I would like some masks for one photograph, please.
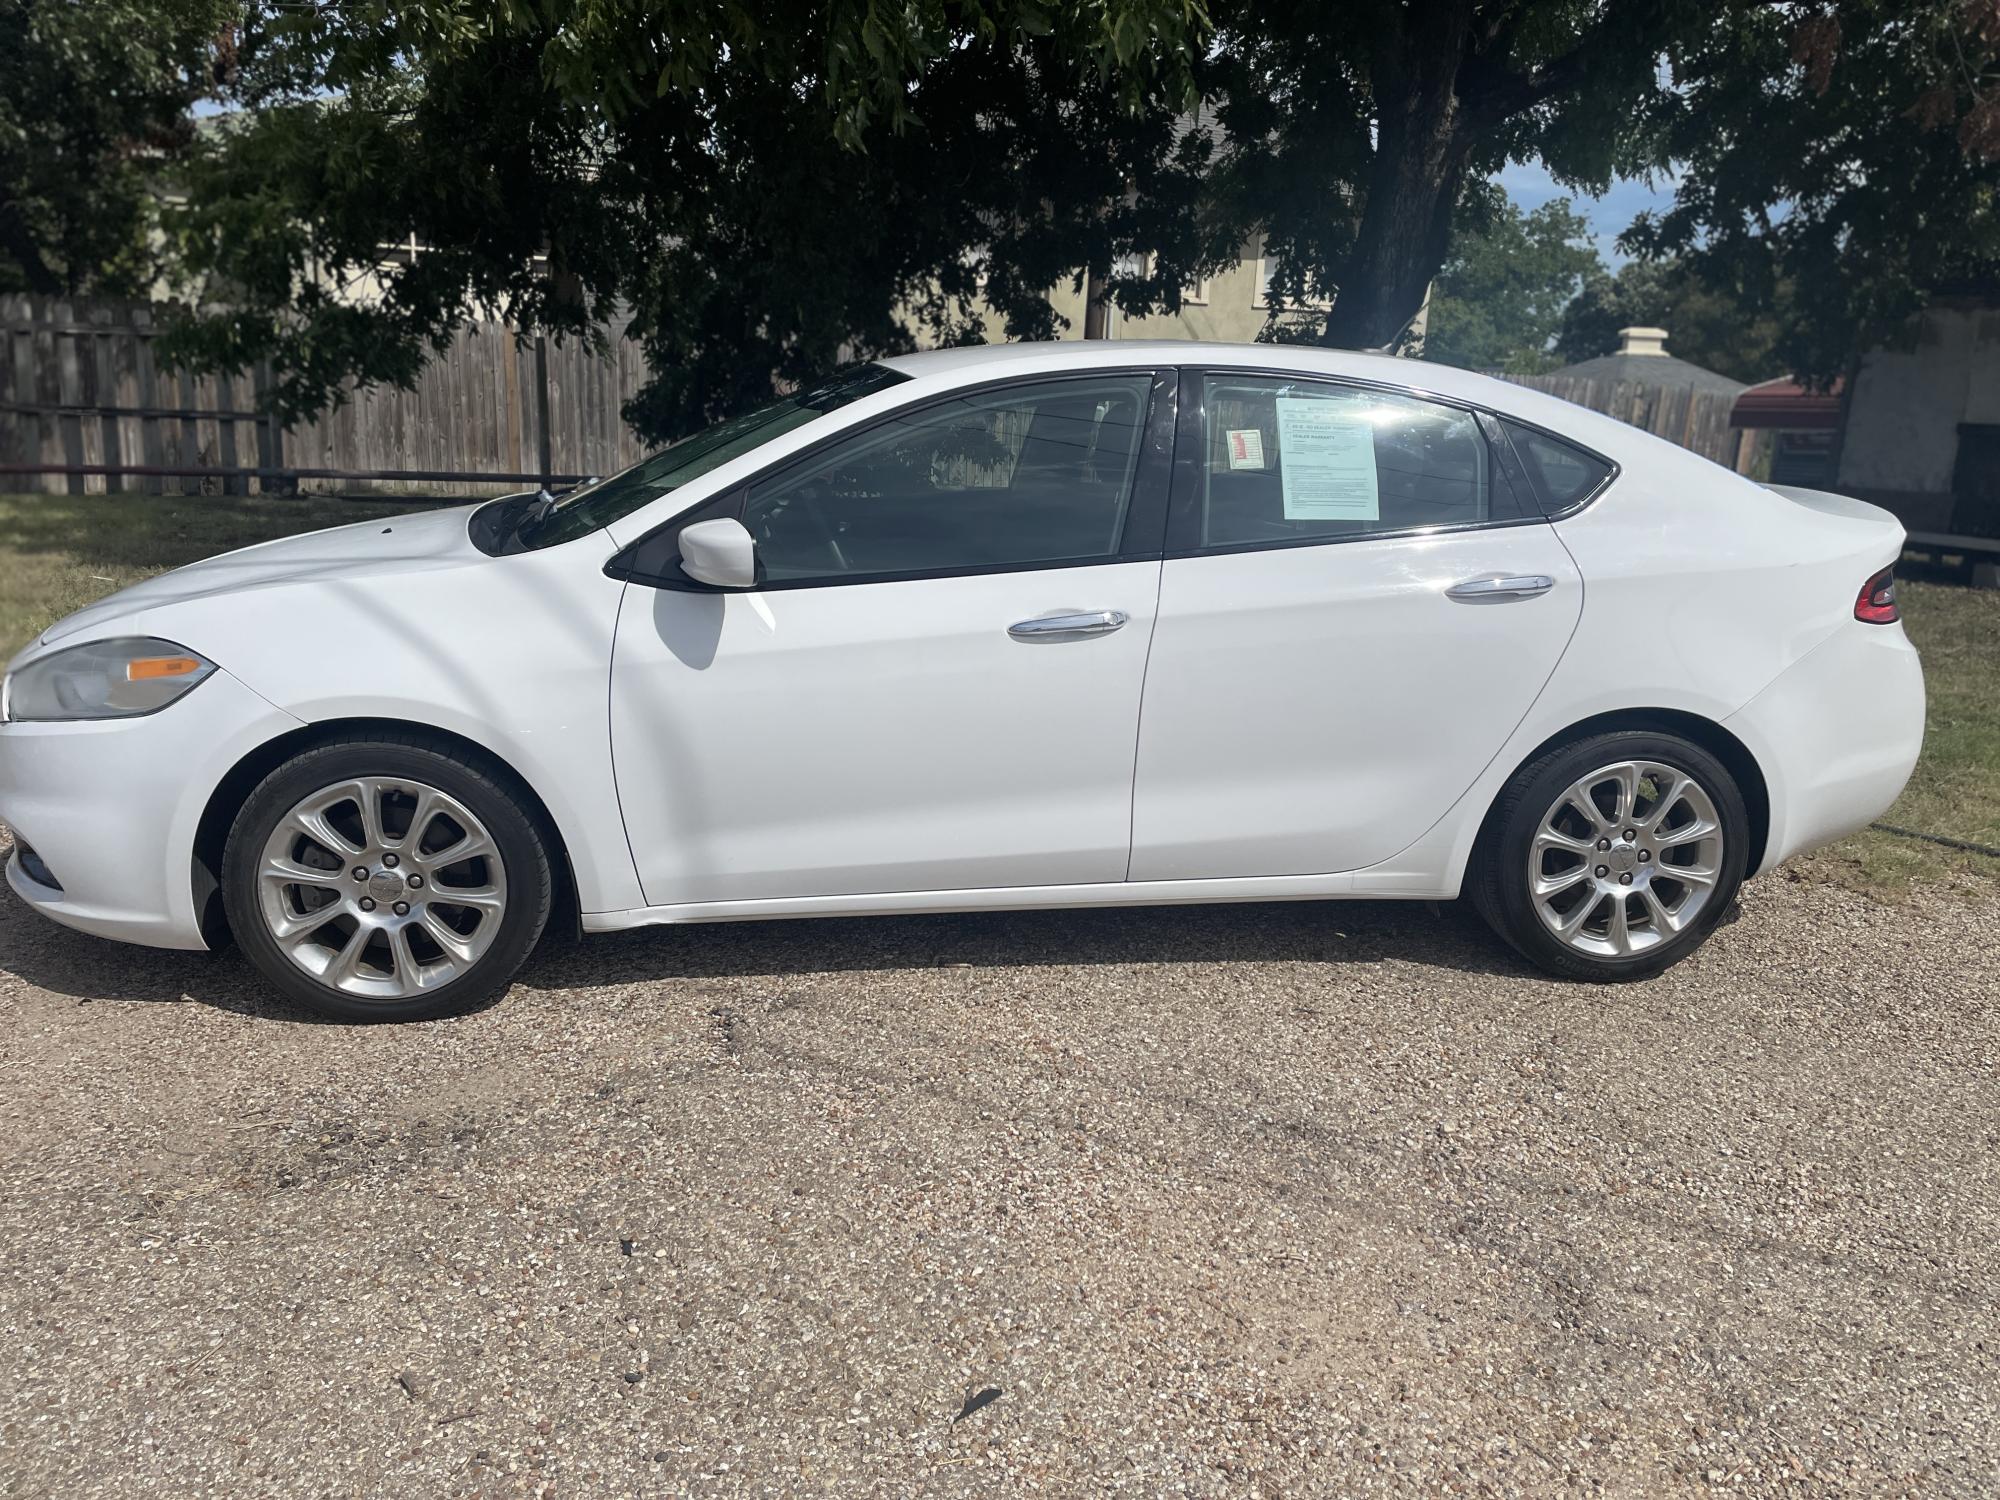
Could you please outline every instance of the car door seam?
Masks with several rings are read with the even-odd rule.
[[[1448,820],[1477,789],[1528,722],[1559,671],[1580,630],[1587,607],[1588,582],[1580,565],[1553,521],[1546,521],[1548,531],[1569,560],[1576,579],[1579,597],[1571,628],[1543,680],[1533,693],[1514,724],[1509,727],[1492,754],[1455,798],[1433,821],[1401,848],[1381,859],[1347,872],[1356,876],[1392,863],[1419,845]]]
[[[619,644],[621,639],[623,609],[635,586],[628,581],[622,587],[614,621],[605,681],[605,717],[604,722],[614,801],[638,892],[642,902],[649,900],[632,841],[631,822],[623,805],[622,779],[618,761],[614,696]]]
[[[1122,882],[1130,883],[1136,838],[1136,801],[1140,748],[1142,744],[1146,682],[1149,674],[1151,653],[1156,640],[1162,605],[1165,561],[1163,557],[1156,563],[1155,592],[1149,625],[1147,646],[1143,655],[1139,694],[1133,729],[1133,743],[1128,786],[1127,858]]]

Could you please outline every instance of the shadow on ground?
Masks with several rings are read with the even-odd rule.
[[[522,983],[546,990],[585,990],[669,981],[965,966],[988,969],[1089,965],[1184,965],[1217,963],[1344,964],[1399,960],[1465,972],[1523,976],[1532,973],[1462,906],[1394,902],[1299,902],[1287,903],[773,921],[659,927],[568,941],[548,938],[521,974]],[[59,927],[8,894],[0,895],[0,964],[30,983],[82,1003],[189,1001],[276,1020],[313,1021],[315,1016],[274,996],[238,950],[198,953],[146,949],[99,939]]]

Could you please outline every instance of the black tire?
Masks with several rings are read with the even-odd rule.
[[[1696,949],[1732,908],[1745,872],[1750,822],[1740,788],[1726,767],[1705,749],[1676,735],[1649,731],[1621,731],[1590,736],[1548,751],[1520,769],[1505,787],[1490,814],[1468,876],[1468,895],[1489,925],[1533,965],[1559,977],[1600,982],[1631,981],[1655,976]],[[1565,791],[1597,769],[1625,761],[1647,761],[1688,774],[1709,794],[1723,842],[1714,887],[1683,929],[1637,953],[1616,957],[1583,952],[1562,940],[1542,922],[1529,886],[1529,853],[1544,819]],[[1676,852],[1662,849],[1657,870],[1667,871]],[[1661,893],[1680,890],[1665,876]],[[1576,900],[1598,900],[1585,889]]]
[[[448,742],[414,732],[404,735],[384,733],[345,737],[307,749],[274,770],[252,791],[235,818],[225,846],[221,886],[225,913],[239,946],[276,990],[320,1014],[346,1021],[373,1022],[421,1020],[468,1009],[504,991],[541,936],[549,918],[555,885],[546,844],[526,795]],[[313,792],[355,777],[412,778],[452,797],[483,824],[499,854],[505,874],[505,905],[488,946],[459,974],[407,999],[363,999],[342,993],[293,962],[268,929],[261,903],[257,871],[267,842],[290,811]]]

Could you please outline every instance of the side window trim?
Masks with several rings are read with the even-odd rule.
[[[750,476],[726,493],[690,507],[621,549],[604,565],[607,576],[654,588],[693,593],[766,592],[1050,570],[1159,559],[1163,554],[1181,372],[1177,367],[1139,364],[1045,373],[1024,373],[958,388],[844,428]],[[965,566],[934,569],[761,581],[751,590],[725,590],[695,581],[678,572],[656,573],[635,564],[646,544],[695,520],[723,514],[739,517],[751,489],[813,465],[835,446],[960,401],[1018,387],[1136,375],[1150,377],[1149,403],[1118,549],[1101,556]]]
[[[1507,481],[1525,504],[1534,507],[1537,519],[1547,519],[1547,499],[1533,479],[1507,434],[1505,424],[1492,412],[1477,410],[1475,415],[1498,468],[1504,472]]]

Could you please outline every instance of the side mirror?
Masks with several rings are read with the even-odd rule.
[[[741,522],[733,518],[721,517],[698,522],[685,527],[678,536],[681,571],[696,581],[724,588],[745,589],[754,587],[756,582],[756,552],[754,539]]]

